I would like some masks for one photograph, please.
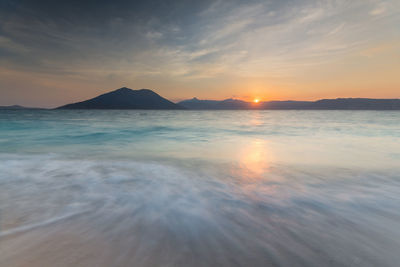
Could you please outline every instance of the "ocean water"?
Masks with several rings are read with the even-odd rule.
[[[28,111],[0,111],[0,266],[264,266],[399,266],[400,258],[400,112],[374,111],[96,111]]]

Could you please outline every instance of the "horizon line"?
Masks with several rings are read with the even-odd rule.
[[[200,99],[196,97],[191,97],[193,98],[189,98],[181,100],[175,101],[177,100],[171,101],[170,99],[166,98],[164,98],[176,104],[178,104],[181,102],[195,99],[201,101],[213,101],[220,102],[228,100],[233,100],[246,102],[247,103],[261,105],[259,104],[270,102],[289,102],[287,101],[296,102],[316,102],[322,100],[327,100],[350,99],[358,99],[381,100],[400,100],[400,96],[399,98],[381,98],[359,97],[347,97],[325,98],[320,98],[312,100],[294,100],[290,99],[280,100],[259,100],[259,102],[257,102],[245,100],[238,98],[227,98],[219,100],[217,99]],[[29,109],[55,109],[60,106],[53,107],[31,106],[27,105],[15,104],[11,104],[7,105],[2,104],[0,107],[19,107]],[[91,99],[91,98],[83,100],[82,100],[72,103],[77,103],[85,101]],[[103,94],[100,94],[92,98],[94,98]],[[150,90],[154,92],[154,91],[150,89],[147,90]],[[143,90],[141,89],[137,89],[138,90]],[[135,90],[135,89],[131,89],[131,90]]]

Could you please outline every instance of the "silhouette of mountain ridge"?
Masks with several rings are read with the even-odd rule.
[[[44,108],[28,107],[17,105],[10,105],[8,106],[0,106],[0,110],[18,110],[35,109],[44,109]]]
[[[57,108],[58,109],[185,109],[179,105],[172,102],[162,97],[153,91],[149,89],[145,89],[133,90],[127,87],[123,87],[112,91],[84,101],[65,105]]]
[[[217,110],[228,110],[249,109],[272,110],[297,110],[295,109],[304,110],[400,110],[400,99],[381,99],[359,98],[347,98],[325,99],[314,101],[295,101],[291,100],[283,101],[268,101],[256,103],[233,99],[228,99],[219,101],[217,100],[200,100],[196,98],[191,98],[193,99],[184,100],[178,103],[180,105],[188,109],[204,110],[208,109]]]

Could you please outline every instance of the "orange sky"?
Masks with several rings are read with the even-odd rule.
[[[304,0],[295,2],[286,0],[267,3],[261,1],[247,2],[213,1],[198,5],[188,4],[177,11],[183,16],[179,20],[168,14],[141,6],[144,15],[135,21],[133,14],[122,12],[129,9],[114,4],[122,10],[117,14],[109,13],[107,6],[98,5],[100,16],[86,18],[84,14],[68,13],[68,8],[51,7],[39,5],[10,10],[0,18],[0,105],[20,104],[30,106],[53,107],[94,97],[99,94],[125,86],[133,89],[148,88],[174,101],[195,97],[202,99],[217,99],[236,98],[251,101],[258,97],[261,101],[274,100],[314,100],[324,98],[349,97],[400,98],[400,1],[357,0],[350,2],[342,0],[334,2],[322,1],[309,2]],[[30,17],[22,12],[30,8]],[[46,20],[41,19],[45,13],[49,16]]]

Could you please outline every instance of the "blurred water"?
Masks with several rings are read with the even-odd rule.
[[[375,111],[0,111],[0,266],[398,266],[400,257],[400,113]]]

